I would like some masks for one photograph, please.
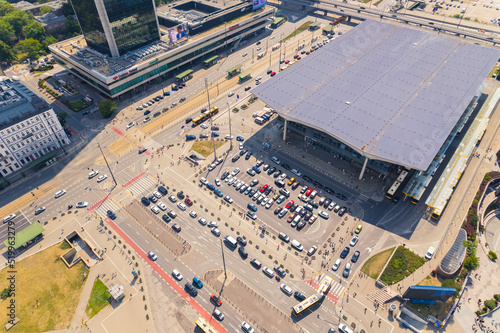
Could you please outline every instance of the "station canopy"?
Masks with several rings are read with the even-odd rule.
[[[482,83],[500,56],[500,50],[473,44],[465,40],[391,24],[367,20],[324,46],[273,78],[254,88],[253,93],[276,110],[284,119],[304,124],[334,137],[368,158],[380,160],[420,170],[426,170],[455,125],[473,98],[482,88]]]

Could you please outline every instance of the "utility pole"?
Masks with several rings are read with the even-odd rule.
[[[224,271],[225,277],[223,282],[221,288],[219,295],[219,299],[221,295],[226,281],[227,279],[227,275],[225,261],[224,252],[223,239],[220,239],[221,245],[222,256]]]
[[[208,110],[209,112],[211,108],[210,105],[210,99],[209,94],[208,81],[206,77],[205,79],[205,85],[207,93],[208,106]],[[215,144],[215,138],[212,134],[213,132],[211,132],[212,141],[213,142],[214,154],[214,160],[218,159],[217,158]],[[213,117],[210,117],[211,131],[212,131],[213,123]]]
[[[115,184],[116,187],[117,185],[117,183],[113,173],[111,170],[107,160],[103,152],[99,142],[97,142],[97,144],[105,161],[109,171],[112,177]]]
[[[230,150],[234,149],[233,148],[233,142],[231,130],[231,119],[230,115],[231,111],[230,108],[230,104],[231,103],[227,102],[228,109],[229,121],[229,127],[230,143]]]

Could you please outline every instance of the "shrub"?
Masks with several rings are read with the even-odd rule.
[[[496,303],[498,303],[494,300],[486,300],[484,303],[485,307],[491,311],[492,310],[495,308],[496,308]]]
[[[494,297],[494,299],[498,302],[500,302],[500,294],[495,294]]]
[[[3,300],[4,300],[9,297],[11,296],[11,290],[9,288],[5,288],[0,294],[0,298]]]
[[[454,288],[456,291],[453,296],[456,297],[458,296],[462,288],[462,285],[456,282],[455,280],[451,279],[447,279],[441,283],[442,287]]]
[[[496,261],[497,257],[498,258],[496,253],[490,250],[488,254],[489,258],[493,261]]]
[[[480,266],[479,262],[479,258],[475,256],[467,256],[464,261],[463,266],[470,271],[475,270]]]

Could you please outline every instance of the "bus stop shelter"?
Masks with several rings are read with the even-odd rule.
[[[40,239],[42,234],[45,230],[38,221],[37,221],[18,232],[17,231],[15,235],[12,240],[12,238],[4,240],[4,245],[10,250],[14,250],[16,251],[23,248],[27,248],[33,244],[39,239]]]
[[[235,75],[237,73],[241,72],[241,69],[243,65],[239,64],[241,65],[237,65],[228,70],[228,75],[231,76]]]
[[[313,23],[309,25],[309,30],[316,30],[320,28],[320,23],[318,22],[313,22]]]
[[[216,64],[219,58],[219,55],[214,55],[216,56],[213,56],[203,61],[205,66],[208,67],[212,66],[212,65]]]
[[[251,68],[246,70],[240,74],[239,79],[240,82],[245,80],[248,79],[253,71],[253,68],[252,70]]]
[[[30,167],[34,168],[35,170],[39,170],[48,165],[56,161],[56,157],[57,153],[56,151],[52,151],[35,160],[30,163]]]
[[[323,34],[327,34],[326,35],[330,34],[334,34],[334,27],[333,25],[329,25],[324,27],[323,28]]]
[[[176,76],[176,80],[179,82],[184,82],[188,80],[192,77],[193,70],[190,69],[183,72]]]

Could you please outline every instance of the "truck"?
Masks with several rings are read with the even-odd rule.
[[[260,117],[256,117],[258,118],[255,118],[255,123],[259,124],[260,125],[264,124],[265,121]]]
[[[186,135],[186,141],[191,141],[196,139],[196,136],[194,135]]]

